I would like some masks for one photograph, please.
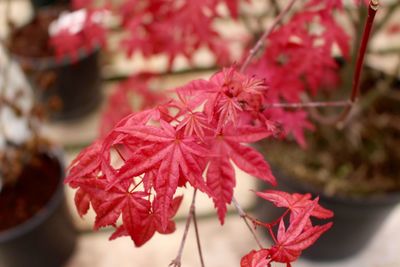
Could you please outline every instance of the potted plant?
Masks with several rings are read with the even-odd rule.
[[[101,101],[102,95],[100,86],[101,82],[99,64],[99,49],[103,42],[99,21],[92,20],[92,15],[87,12],[69,12],[67,7],[46,7],[35,12],[33,18],[24,26],[13,29],[8,45],[13,57],[22,67],[36,93],[37,100],[49,111],[50,118],[58,120],[66,120],[77,119],[88,114],[97,108]],[[52,38],[52,35],[69,36],[69,30],[73,24],[74,34],[73,38]],[[54,44],[62,42],[59,46]],[[73,52],[69,49],[73,46]],[[86,79],[81,79],[82,75]],[[79,97],[75,97],[79,93]]]
[[[0,267],[49,266],[59,266],[64,263],[74,250],[76,239],[76,232],[68,212],[63,190],[64,170],[62,154],[59,150],[41,135],[38,127],[40,111],[31,105],[30,92],[24,89],[23,77],[21,72],[14,63],[2,53],[1,62],[0,105],[0,262]]]
[[[193,187],[192,202],[186,222],[184,235],[176,258],[171,262],[171,266],[181,266],[181,257],[190,223],[194,224],[201,262],[204,267],[195,209],[196,194],[200,191],[208,195],[214,202],[220,221],[223,225],[228,205],[233,203],[260,247],[242,257],[241,266],[271,266],[272,262],[285,262],[288,266],[300,256],[303,250],[311,245],[333,225],[329,222],[316,226],[310,218],[329,219],[334,214],[318,204],[318,198],[312,199],[310,194],[291,194],[276,190],[257,193],[260,197],[268,200],[279,207],[285,207],[286,211],[272,222],[263,222],[245,213],[234,197],[235,175],[233,164],[263,181],[275,185],[276,181],[267,163],[259,152],[246,144],[257,142],[268,137],[282,136],[282,126],[291,126],[289,118],[282,122],[276,118],[284,118],[294,114],[282,112],[284,107],[349,106],[356,100],[335,102],[283,103],[270,89],[270,81],[247,74],[262,67],[249,67],[255,57],[261,52],[267,38],[275,35],[275,30],[291,10],[296,1],[292,0],[279,13],[271,25],[262,35],[240,67],[233,66],[219,71],[208,80],[195,80],[175,90],[176,98],[149,109],[128,115],[115,125],[113,129],[81,152],[70,166],[66,182],[76,190],[75,201],[80,216],[86,214],[90,207],[96,212],[95,229],[108,226],[115,229],[110,239],[129,236],[137,247],[149,241],[155,233],[168,234],[176,230],[173,219],[183,197],[175,195],[178,187]],[[324,1],[312,1],[303,7],[309,12],[317,10],[332,28],[337,30],[337,25],[332,19],[332,15],[341,5],[339,0],[332,5]],[[363,47],[358,51],[360,57],[356,66],[361,67],[369,34],[378,3],[372,0],[366,8],[370,13],[362,40]],[[275,243],[269,248],[264,248],[257,237],[251,224],[266,228]],[[329,48],[340,41],[342,36],[330,38]],[[293,118],[305,123],[303,113],[295,113]],[[358,83],[361,68],[357,68],[354,83]],[[299,79],[288,72],[285,79]],[[281,112],[271,115],[270,110],[275,108]],[[290,32],[281,38],[289,38]],[[273,231],[277,225],[278,232]],[[329,61],[329,66],[335,66]]]
[[[321,102],[305,111],[297,109],[302,105],[281,105],[285,112],[298,113],[298,119],[286,125],[302,148],[292,141],[276,144],[267,141],[259,145],[273,165],[277,176],[285,190],[299,192],[310,192],[320,196],[320,202],[335,213],[334,227],[309,250],[303,255],[313,260],[329,260],[340,259],[354,255],[365,247],[400,200],[399,185],[398,153],[396,153],[398,130],[394,125],[399,112],[396,97],[398,90],[397,79],[399,71],[397,66],[392,76],[370,68],[365,69],[366,74],[358,86],[357,80],[361,67],[357,60],[357,53],[364,47],[359,48],[357,41],[363,38],[363,19],[372,16],[365,8],[354,9],[350,7],[343,7],[348,9],[352,27],[353,50],[349,51],[349,38],[341,28],[335,27],[326,33],[332,35],[341,36],[342,67],[335,63],[332,58],[323,57],[323,47],[312,56],[319,61],[308,61],[304,59],[313,53],[304,53],[303,46],[297,45],[281,36],[288,32],[303,40],[304,44],[321,36],[314,33],[309,33],[295,25],[305,25],[320,15],[301,10],[271,36],[266,52],[256,64],[255,70],[261,67],[273,83],[286,87],[286,91],[276,91],[276,96],[289,102],[299,99],[306,101],[312,95]],[[372,37],[393,34],[396,26],[390,18],[399,7],[398,2],[386,6],[387,16],[380,18],[372,30]],[[336,101],[337,106],[345,106],[344,113],[337,115],[338,111],[333,109],[315,110],[321,106],[326,106],[325,101]],[[271,75],[289,71],[294,72],[295,79]],[[273,215],[274,211],[270,208],[260,208],[260,213]],[[341,103],[336,99],[343,99],[343,94],[351,96],[350,101]],[[367,49],[367,55],[377,54],[377,48]],[[283,111],[270,110],[272,118]],[[304,128],[314,130],[304,137],[303,132]],[[357,103],[353,104],[358,94],[359,89],[362,95]],[[313,124],[307,119],[308,116],[321,123]],[[314,64],[324,66],[325,70],[316,69]],[[280,57],[284,60],[274,62],[274,57]],[[351,78],[350,73],[355,73],[356,77]],[[329,27],[330,22],[326,22],[324,27]],[[285,47],[292,50],[285,51]],[[338,127],[332,128],[335,123]]]

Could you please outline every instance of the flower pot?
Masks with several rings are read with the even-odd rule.
[[[79,50],[76,58],[70,58],[68,55],[60,59],[55,57],[53,49],[49,46],[48,26],[53,19],[57,16],[60,10],[47,9],[39,10],[35,18],[28,24],[14,31],[12,35],[11,42],[9,46],[14,58],[22,67],[34,91],[39,103],[41,103],[51,119],[58,120],[71,120],[80,118],[94,111],[99,105],[102,99],[100,69],[99,66],[99,48],[94,48],[89,51],[83,49]]]
[[[390,213],[400,201],[400,192],[396,193],[390,193],[383,195],[359,198],[333,196],[329,196],[309,185],[301,182],[287,175],[282,170],[275,167],[273,171],[278,181],[278,188],[288,192],[307,193],[311,193],[314,197],[319,196],[319,202],[322,206],[331,210],[334,212],[333,227],[323,235],[316,242],[313,246],[304,251],[302,257],[317,261],[329,261],[338,260],[352,256],[359,252],[368,245],[369,242],[382,225]],[[281,210],[269,204],[264,201],[258,205],[259,216],[265,221],[272,221],[282,214]],[[323,221],[319,224],[327,223]],[[267,188],[261,188],[262,191]]]
[[[72,253],[75,247],[77,234],[68,211],[64,194],[63,184],[64,170],[60,162],[60,158],[50,154],[43,154],[39,156],[40,163],[39,165],[31,163],[25,166],[16,184],[11,188],[4,187],[0,193],[0,215],[3,219],[0,225],[8,228],[0,230],[0,267],[51,267],[62,266]],[[32,210],[38,210],[31,217],[25,218]]]
[[[49,6],[51,5],[68,4],[69,4],[70,1],[68,0],[31,0],[32,6],[36,9],[43,7]]]

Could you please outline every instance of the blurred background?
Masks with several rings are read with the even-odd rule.
[[[194,79],[210,77],[219,67],[222,51],[217,49],[198,49],[190,59],[180,56],[173,59],[173,64],[166,54],[147,56],[143,53],[134,53],[129,59],[119,46],[119,42],[126,32],[121,31],[115,17],[111,16],[106,19],[109,29],[105,38],[108,45],[101,49],[95,46],[85,51],[79,51],[68,60],[57,61],[44,54],[48,58],[47,62],[31,60],[27,51],[34,44],[17,38],[21,32],[12,33],[11,51],[16,54],[7,73],[8,78],[0,77],[0,85],[7,80],[10,87],[21,89],[43,101],[39,112],[45,119],[40,132],[64,150],[62,161],[65,166],[69,165],[79,152],[102,134],[111,124],[131,111],[140,109],[145,101],[155,101],[170,89],[181,86]],[[76,247],[64,267],[153,266],[167,266],[175,256],[181,239],[185,222],[185,217],[189,210],[191,193],[186,192],[183,203],[177,215],[177,230],[171,235],[157,235],[142,247],[136,248],[128,237],[108,241],[112,229],[93,230],[94,213],[90,212],[83,219],[77,214],[74,203],[74,190],[69,187],[64,187],[68,210],[72,217],[73,225],[78,231]],[[197,200],[197,210],[206,266],[222,267],[239,265],[241,257],[257,246],[244,224],[233,208],[229,210],[225,225],[221,226],[217,218],[212,200],[201,194]],[[301,259],[293,266],[305,267],[309,266],[344,267],[400,267],[400,206],[397,205],[367,246],[359,253],[349,258],[333,262],[323,263]],[[267,23],[271,20],[267,4],[271,1],[251,0],[252,4],[244,3],[240,7],[237,20],[228,19],[228,14],[233,11],[223,7],[221,13],[226,15],[217,19],[215,23],[220,35],[229,40],[230,62],[239,62],[253,35],[259,35],[259,24]],[[371,54],[367,59],[368,64],[386,74],[400,75],[392,72],[400,62],[400,40],[398,35],[394,37],[382,34],[373,40],[372,49],[375,47],[380,53]],[[16,29],[30,21],[37,11],[29,0],[12,0],[7,8],[7,0],[0,0],[0,35],[3,40],[10,35],[10,29]],[[257,200],[252,190],[258,187],[256,178],[237,170],[237,185],[234,194],[245,210],[251,213],[257,210]],[[200,266],[193,229],[191,227],[183,256],[183,266]],[[13,118],[5,116],[5,126],[12,135],[20,135],[24,138],[24,129],[12,122]],[[138,90],[117,95],[130,86],[130,82],[139,88],[138,83],[158,89],[149,93]],[[157,80],[144,76],[129,80],[132,75],[140,72],[157,73]],[[395,15],[390,13],[390,20],[400,22],[400,9],[396,7]],[[0,64],[5,64],[8,53],[1,47]],[[65,86],[69,90],[50,93],[54,85],[58,88]],[[124,99],[129,97],[132,105],[127,108]],[[64,75],[54,84],[54,75]],[[22,101],[22,106],[32,106],[29,101]],[[67,44],[60,53],[69,53]],[[59,5],[54,12],[59,13],[64,7]],[[34,53],[42,53],[46,47],[39,51],[30,51]],[[42,88],[32,92],[32,86]],[[50,9],[44,0],[44,9]],[[47,17],[37,23],[46,23]],[[11,21],[13,25],[7,25],[7,18]],[[264,237],[263,242],[268,245],[268,240]],[[249,35],[249,29],[254,29],[253,33]],[[68,40],[69,44],[73,45],[73,40]],[[100,36],[101,32],[92,31]],[[396,1],[387,1],[388,5]],[[58,85],[63,81],[67,85]],[[70,20],[66,25],[73,25]],[[400,31],[393,26],[393,31]],[[121,85],[122,80],[127,82]],[[21,258],[24,252],[20,251]]]

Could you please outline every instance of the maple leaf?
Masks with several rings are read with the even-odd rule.
[[[218,157],[211,160],[206,173],[207,181],[207,186],[209,187],[213,201],[217,210],[218,216],[221,224],[224,224],[224,220],[227,209],[226,205],[231,203],[233,195],[233,190],[236,184],[235,177],[235,172],[232,166],[227,157]]]
[[[178,210],[183,198],[184,197],[180,196],[173,199],[169,208],[168,213],[169,220],[167,228],[163,229],[161,222],[161,211],[159,203],[157,198],[153,201],[152,205],[152,209],[150,213],[144,218],[143,218],[141,223],[138,227],[138,231],[135,232],[132,238],[135,244],[135,246],[139,247],[146,243],[153,235],[157,232],[161,234],[169,234],[175,232],[175,224],[172,220]],[[129,234],[124,225],[120,225],[110,237],[109,239],[112,240],[122,236],[128,236]]]
[[[332,222],[319,226],[309,226],[309,218],[317,202],[318,201],[314,200],[304,208],[298,216],[292,221],[286,230],[283,217],[280,222],[276,239],[276,243],[270,250],[271,256],[271,260],[276,262],[289,263],[295,261],[300,256],[302,251],[310,246],[326,231],[332,226]]]
[[[257,251],[253,250],[249,253],[242,257],[241,262],[241,267],[266,267],[264,266],[271,267],[270,263],[271,261],[269,255],[270,257],[270,251],[267,249],[261,249]]]
[[[149,211],[151,205],[148,199],[148,193],[140,191],[134,191],[130,189],[131,183],[120,184],[107,190],[108,182],[104,179],[95,179],[86,179],[80,182],[80,186],[88,195],[89,193],[91,199],[98,200],[94,203],[93,207],[96,213],[95,224],[95,229],[107,226],[114,226],[121,215],[122,217],[122,221],[126,230],[132,238],[134,237],[136,232],[140,226],[142,218],[146,217]]]
[[[307,119],[308,113],[302,110],[298,111],[285,111],[282,109],[271,109],[269,110],[265,110],[265,114],[269,117],[274,121],[281,123],[286,134],[291,134],[299,145],[303,148],[307,148],[307,144],[305,139],[304,132],[307,130],[311,131],[315,130],[314,125]]]
[[[170,125],[162,120],[160,120],[161,128],[153,126],[140,126],[134,125],[132,128],[127,126],[115,129],[115,130],[133,137],[155,143],[148,147],[148,154],[144,157],[139,155],[127,161],[125,165],[119,170],[119,178],[115,181],[119,182],[139,175],[153,168],[157,167],[157,177],[155,183],[155,188],[162,212],[162,223],[163,227],[167,227],[168,221],[168,209],[178,185],[181,173],[185,174],[185,179],[189,181],[192,186],[204,192],[208,191],[202,177],[203,168],[200,164],[199,157],[206,157],[208,151],[202,146],[196,143],[194,138],[185,136]]]
[[[263,127],[253,127],[249,126],[235,127],[230,124],[225,128],[223,133],[209,139],[212,157],[209,158],[209,164],[206,176],[211,196],[217,209],[218,214],[221,224],[223,224],[226,211],[226,205],[231,202],[233,194],[233,189],[235,185],[235,173],[232,165],[230,159],[242,170],[275,186],[276,182],[268,164],[262,155],[254,149],[248,146],[242,145],[241,143],[255,142],[264,138],[268,137],[271,133]]]
[[[263,192],[257,192],[256,194],[261,197],[271,202],[277,207],[288,208],[295,215],[301,214],[304,209],[314,201],[311,198],[311,194],[297,194],[299,193],[290,194],[282,191],[274,190],[267,190]],[[333,217],[333,212],[321,206],[317,203],[315,203],[310,215],[311,216],[321,219],[327,219]]]
[[[101,162],[100,152],[102,148],[102,141],[98,140],[80,152],[76,158],[71,162],[68,168],[68,174],[64,182],[64,183],[69,184],[74,187],[74,182],[78,180],[82,177],[95,177],[100,170],[100,166]]]
[[[84,216],[88,211],[90,207],[90,195],[85,192],[82,188],[79,188],[75,194],[74,201],[76,207],[79,215],[80,215],[80,217]]]

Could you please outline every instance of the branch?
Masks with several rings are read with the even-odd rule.
[[[198,227],[196,214],[195,207],[193,210],[193,219],[195,231],[196,239],[197,246],[200,260],[201,264],[201,267],[205,267],[203,255],[201,245],[199,232]]]
[[[176,258],[168,265],[170,266],[177,267],[181,267],[181,260],[184,247],[188,233],[189,228],[193,217],[194,217],[195,207],[195,201],[197,190],[196,188],[193,193],[192,201],[191,204],[188,217],[187,216],[184,232]]]
[[[360,88],[360,79],[366,51],[375,16],[377,11],[379,7],[379,0],[370,0],[367,19],[365,23],[364,30],[362,36],[361,44],[359,49],[356,62],[356,66],[353,77],[352,82],[352,89],[350,98],[349,103],[342,112],[342,113],[336,116],[332,117],[323,117],[316,113],[316,110],[313,114],[315,119],[321,123],[326,124],[337,124],[342,123],[347,118],[349,114],[352,109],[354,103],[356,102],[359,95]]]
[[[296,1],[297,0],[291,0],[289,3],[274,20],[272,24],[263,34],[258,40],[253,48],[251,49],[250,50],[248,55],[241,67],[239,71],[243,73],[247,68],[256,54],[258,53],[263,46],[265,42],[265,40],[272,32],[275,28],[281,21],[283,18],[289,11]]]
[[[322,102],[309,102],[289,103],[273,103],[269,104],[264,108],[291,108],[296,109],[301,108],[305,108],[326,107],[345,107],[350,106],[354,103],[348,100],[340,100],[342,101]]]
[[[232,199],[232,202],[241,218],[242,218],[248,228],[255,240],[260,249],[263,249],[263,247],[256,234],[255,231],[248,221],[247,219],[247,215],[246,213],[241,207],[235,198],[234,196]]]

